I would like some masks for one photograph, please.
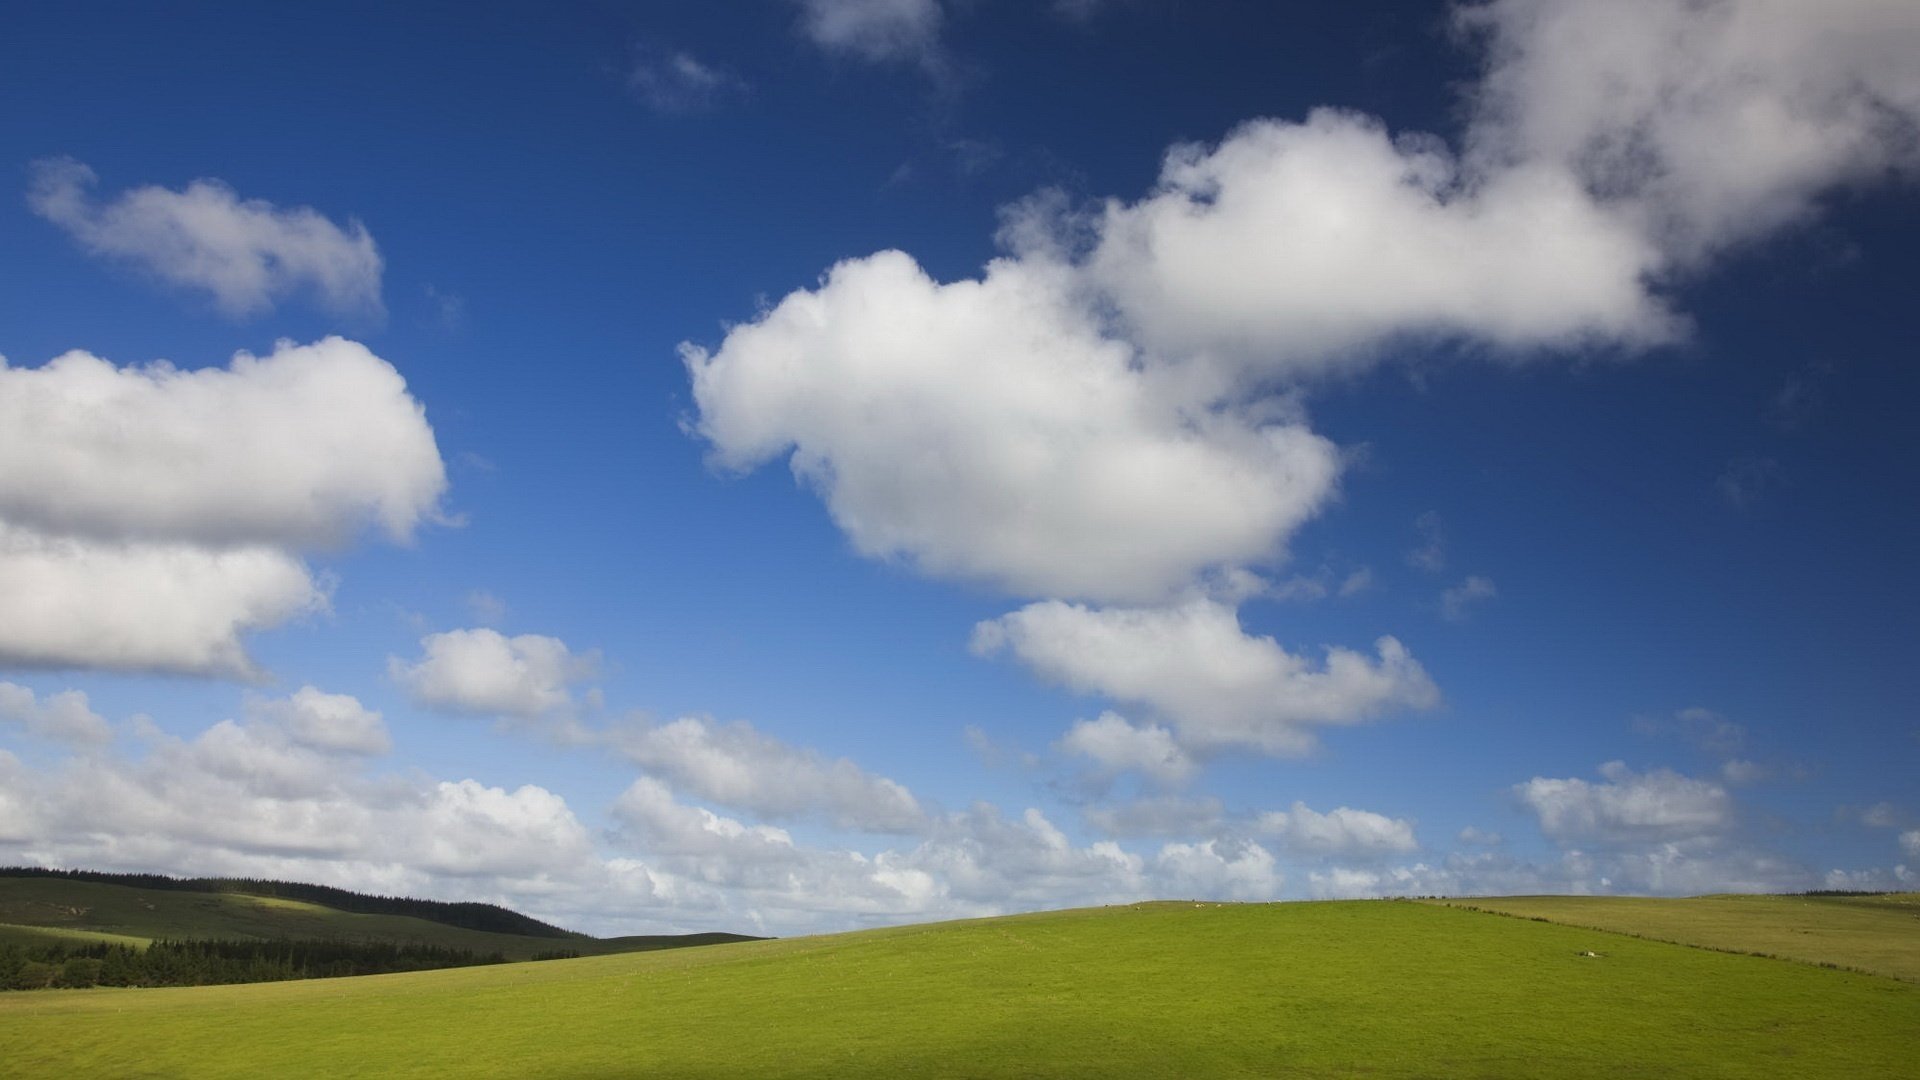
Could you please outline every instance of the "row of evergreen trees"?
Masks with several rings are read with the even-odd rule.
[[[18,990],[104,986],[188,986],[379,974],[507,962],[502,953],[482,953],[425,944],[328,940],[157,940],[144,950],[119,944],[60,941],[32,945],[0,944],[0,989]],[[544,959],[576,954],[558,952],[535,958]]]

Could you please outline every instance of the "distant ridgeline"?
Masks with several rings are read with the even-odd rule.
[[[321,885],[246,878],[178,878],[164,875],[119,873],[27,867],[0,867],[0,877],[54,878],[147,889],[205,893],[243,894],[306,901],[349,913],[409,916],[465,929],[531,937],[578,940],[584,936],[496,905],[474,902],[447,902],[363,894]]]

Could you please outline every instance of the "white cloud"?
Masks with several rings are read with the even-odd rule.
[[[1538,816],[1543,832],[1557,841],[1570,844],[1591,843],[1610,845],[1656,841],[1676,841],[1715,835],[1730,827],[1733,817],[1733,802],[1722,785],[1663,769],[1638,774],[1617,760],[1603,765],[1599,770],[1606,783],[1592,783],[1578,778],[1556,779],[1536,777],[1514,788],[1523,803]]]
[[[0,663],[26,667],[154,671],[251,679],[261,676],[239,639],[244,632],[275,626],[295,616],[324,609],[328,598],[299,559],[268,546],[210,549],[182,543],[114,543],[43,536],[0,523],[0,607],[9,615],[0,621]]]
[[[701,798],[771,819],[819,817],[839,827],[884,832],[911,832],[925,825],[925,813],[910,791],[893,780],[868,773],[846,758],[829,761],[812,749],[795,747],[761,733],[745,722],[722,724],[706,718],[687,717],[662,725],[615,731],[611,739],[631,760]]]
[[[0,367],[0,520],[45,534],[112,539],[178,540],[217,547],[253,543],[293,547],[336,546],[371,525],[404,542],[422,522],[436,521],[447,480],[432,430],[395,367],[355,342],[330,336],[307,346],[281,341],[266,358],[240,351],[226,367],[182,370],[164,362],[123,368],[81,351],[69,352],[38,368]]]
[[[1446,539],[1444,521],[1437,511],[1426,511],[1415,519],[1414,526],[1418,539],[1418,544],[1407,552],[1405,558],[1410,566],[1432,573],[1438,573],[1446,567]]]
[[[529,634],[509,638],[490,628],[471,628],[427,635],[421,641],[424,656],[412,665],[396,657],[388,657],[389,677],[402,686],[417,704],[431,708],[476,714],[530,718],[561,712],[574,704],[570,686],[592,676],[598,665],[597,653],[575,654],[558,638]]]
[[[103,744],[112,741],[113,733],[105,719],[93,711],[84,692],[69,690],[49,695],[41,701],[31,689],[6,681],[0,681],[0,723],[18,724],[37,737],[79,746]]]
[[[1440,601],[1442,618],[1455,622],[1466,621],[1473,606],[1498,596],[1498,590],[1492,581],[1484,576],[1472,575],[1458,585],[1442,590]]]
[[[1898,828],[1902,817],[1900,811],[1891,802],[1883,801],[1866,808],[1859,814],[1862,824],[1876,828]]]
[[[1079,720],[1059,742],[1062,749],[1094,761],[1109,775],[1132,769],[1162,784],[1179,785],[1191,780],[1198,766],[1178,744],[1170,731],[1158,725],[1135,726],[1124,717],[1110,711],[1093,720]]]
[[[476,622],[487,625],[495,625],[505,621],[509,609],[504,600],[487,590],[471,590],[464,598],[464,603],[469,613]]]
[[[1295,423],[1224,410],[1196,411],[1138,367],[1128,344],[1107,337],[1070,294],[1074,284],[1056,268],[1033,262],[996,260],[983,279],[938,285],[903,253],[889,252],[836,265],[818,290],[794,292],[756,321],[733,328],[717,352],[682,346],[700,413],[697,429],[722,467],[745,470],[790,453],[794,474],[817,491],[859,552],[874,558],[905,557],[926,573],[985,582],[1018,594],[1130,600],[1160,599],[1206,569],[1276,559],[1287,537],[1331,496],[1339,463],[1334,446]]]
[[[362,755],[384,754],[391,749],[391,740],[380,712],[368,709],[351,695],[326,693],[308,684],[285,699],[253,699],[247,704],[249,717],[281,726],[297,744],[324,751]]]
[[[1481,829],[1475,826],[1467,826],[1459,832],[1458,839],[1461,843],[1485,846],[1497,846],[1503,843],[1504,839],[1500,833]]]
[[[636,59],[628,74],[628,87],[653,109],[665,113],[684,113],[710,108],[724,98],[743,92],[747,85],[733,73],[705,62],[685,52],[663,52],[648,50]]]
[[[1892,171],[1920,167],[1920,71],[1910,61],[1920,43],[1920,8],[1887,0],[1838,0],[1814,5],[1788,0],[1631,0],[1597,3],[1580,0],[1494,0],[1466,9],[1463,18],[1489,36],[1493,62],[1478,92],[1478,123],[1470,141],[1481,161],[1526,161],[1565,170],[1633,219],[1633,227],[1683,263],[1693,263],[1729,245],[1757,237],[1813,213],[1820,195],[1834,186],[1875,181]]]
[[[1911,857],[1920,858],[1920,828],[1901,833],[1899,838],[1902,849]]]
[[[1758,783],[1767,779],[1772,775],[1773,770],[1764,764],[1744,759],[1731,759],[1721,765],[1721,777],[1724,782],[1733,786],[1746,786]]]
[[[1284,877],[1278,870],[1273,855],[1257,843],[1246,840],[1225,840],[1215,839],[1194,844],[1172,843],[1163,846],[1152,861],[1149,872],[1166,896],[1232,900],[1269,900],[1278,895],[1284,884]]]
[[[801,29],[805,36],[823,49],[850,54],[871,62],[924,58],[936,46],[943,21],[943,11],[938,0],[796,0],[802,6]]]
[[[1085,268],[1155,355],[1196,357],[1251,376],[1304,375],[1374,359],[1381,346],[1407,336],[1462,337],[1507,349],[1571,346],[1598,340],[1643,344],[1671,338],[1674,323],[1643,285],[1658,259],[1652,245],[1597,203],[1563,170],[1522,165],[1468,176],[1437,139],[1392,138],[1375,119],[1318,109],[1303,123],[1262,120],[1245,124],[1216,146],[1182,145],[1169,151],[1156,192],[1136,204],[1109,203],[1097,224],[1098,241]]]
[[[266,358],[239,352],[227,367],[183,371],[165,363],[121,368],[83,352],[69,352],[36,369],[0,365],[0,605],[11,614],[0,627],[0,661],[28,666],[85,667],[257,678],[240,637],[326,606],[326,594],[297,552],[344,544],[371,526],[406,542],[422,522],[438,521],[446,480],[432,431],[395,368],[356,343],[331,337],[305,347],[282,341]]]
[[[242,199],[220,180],[198,179],[179,192],[152,185],[129,190],[110,202],[96,203],[90,193],[98,178],[90,168],[70,158],[36,161],[27,201],[36,214],[62,227],[89,253],[132,263],[166,283],[207,291],[222,310],[234,316],[262,313],[290,293],[309,289],[323,304],[337,311],[379,313],[383,263],[370,233],[356,220],[344,229],[310,207],[283,209],[259,199]]]
[[[717,352],[685,347],[700,415],[695,428],[728,466],[747,469],[788,454],[862,554],[906,557],[928,573],[981,580],[1027,595],[1139,602],[1208,570],[1274,560],[1289,534],[1330,497],[1338,461],[1299,421],[1276,426],[1269,417],[1298,414],[1295,392],[1324,373],[1375,363],[1412,340],[1455,339],[1514,359],[1546,351],[1648,347],[1684,333],[1661,293],[1707,253],[1804,215],[1823,191],[1917,164],[1920,80],[1906,60],[1920,45],[1920,14],[1884,0],[1808,5],[1785,0],[1629,0],[1497,0],[1470,9],[1491,54],[1460,150],[1338,110],[1246,123],[1215,145],[1174,147],[1153,192],[1077,214],[1045,195],[1007,209],[1000,258],[979,277],[937,284],[900,252],[841,263],[818,290],[802,290],[730,332]],[[912,26],[904,40],[924,42],[939,19],[937,3],[813,1],[810,26]]]
[[[1342,648],[1328,648],[1325,663],[1317,666],[1282,649],[1272,638],[1246,635],[1233,609],[1211,600],[1192,600],[1175,607],[1144,609],[1096,609],[1054,601],[1038,603],[976,626],[973,638],[975,652],[990,654],[1005,648],[1040,675],[1081,692],[1149,705],[1170,721],[1183,746],[1203,750],[1245,745],[1276,754],[1298,754],[1312,748],[1314,726],[1357,724],[1391,709],[1432,707],[1439,693],[1416,660],[1392,637],[1379,640],[1377,660]]]
[[[1374,854],[1412,851],[1418,847],[1410,820],[1392,818],[1373,812],[1340,807],[1322,815],[1297,800],[1289,811],[1273,811],[1260,814],[1255,823],[1256,830],[1263,835],[1275,838],[1290,852],[1316,855],[1351,854]]]

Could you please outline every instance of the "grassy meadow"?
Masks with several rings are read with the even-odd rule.
[[[1432,905],[1363,901],[1264,905],[1146,904],[543,963],[291,983],[157,990],[53,991],[0,995],[0,1058],[18,1076],[342,1076],[687,1077],[1036,1076],[1063,1077],[1885,1077],[1912,1076],[1920,987],[1893,979]]]
[[[1437,901],[1502,914],[1625,933],[1663,941],[1860,970],[1920,983],[1920,893],[1850,896],[1721,895],[1674,899],[1664,898],[1542,896]]]

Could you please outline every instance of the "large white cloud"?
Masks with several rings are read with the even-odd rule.
[[[1468,143],[1488,168],[1516,160],[1568,171],[1610,205],[1634,216],[1634,227],[1684,264],[1802,217],[1835,185],[1878,181],[1892,171],[1920,168],[1920,64],[1920,8],[1903,0],[1604,0],[1492,0],[1466,9],[1465,21],[1488,35],[1492,59],[1476,97],[1478,118]]]
[[[300,559],[272,547],[206,548],[186,543],[109,542],[41,535],[0,523],[0,611],[0,665],[51,668],[96,668],[256,678],[260,674],[245,650],[240,635],[327,607],[327,596]]]
[[[1381,638],[1374,659],[1347,649],[1329,648],[1321,665],[1287,652],[1273,638],[1246,634],[1234,610],[1213,600],[1197,599],[1172,607],[1098,609],[1055,601],[1037,603],[975,627],[974,649],[984,654],[1006,649],[1040,675],[1079,691],[1148,705],[1171,722],[1183,743],[1201,750],[1243,745],[1278,754],[1299,754],[1314,746],[1314,727],[1357,724],[1392,709],[1431,707],[1439,693],[1419,664],[1395,638]]]
[[[702,717],[685,717],[663,725],[649,725],[613,733],[614,743],[634,762],[701,798],[775,820],[816,817],[843,828],[888,832],[911,832],[925,824],[925,813],[909,789],[891,779],[873,775],[846,758],[829,760],[810,748],[797,747],[764,734],[744,722],[724,724]]]
[[[1619,844],[1687,840],[1723,833],[1733,822],[1733,801],[1723,786],[1711,781],[1688,777],[1668,769],[1639,773],[1616,761],[1600,766],[1601,784],[1577,778],[1534,778],[1514,788],[1521,801],[1538,817],[1543,832],[1555,840],[1570,844]]]
[[[0,520],[51,535],[183,541],[219,546],[258,543],[296,547],[335,546],[371,525],[404,542],[422,522],[435,520],[448,482],[432,430],[396,368],[356,342],[332,336],[306,346],[283,341],[265,358],[238,352],[227,366],[184,370],[165,363],[122,367],[77,350],[33,369],[0,365]]]
[[[700,414],[697,428],[722,466],[743,470],[790,453],[794,473],[819,492],[859,552],[876,558],[905,557],[927,573],[982,581],[1018,593],[1128,601],[1161,597],[1209,567],[1273,559],[1288,535],[1330,496],[1339,465],[1335,447],[1296,423],[1198,407],[1139,370],[1131,346],[1106,336],[1070,294],[1075,285],[1055,267],[1032,261],[997,260],[982,280],[936,284],[904,253],[890,252],[837,265],[818,289],[793,293],[757,321],[734,328],[716,352],[683,348]]]
[[[575,654],[560,638],[530,634],[509,637],[489,628],[472,628],[431,634],[421,639],[423,656],[411,664],[397,657],[389,657],[389,676],[406,690],[415,702],[426,707],[467,713],[528,718],[557,713],[573,705],[572,685],[591,676],[598,667],[597,653]]]
[[[242,635],[326,607],[326,593],[299,553],[346,543],[371,527],[406,542],[422,522],[437,521],[447,480],[432,431],[398,371],[358,343],[329,337],[307,346],[282,341],[268,357],[238,353],[227,366],[184,371],[165,363],[120,367],[81,351],[69,352],[36,369],[0,365],[0,610],[0,664],[144,670],[251,678],[259,674],[245,652]]]
[[[198,179],[179,192],[156,186],[135,188],[104,204],[94,201],[91,190],[98,179],[90,168],[74,160],[61,158],[35,162],[28,201],[35,213],[63,228],[89,253],[126,261],[170,284],[207,291],[222,310],[240,316],[265,311],[289,293],[309,289],[323,304],[337,311],[379,313],[383,261],[369,232],[356,220],[343,228],[309,207],[281,208],[259,199],[243,199],[219,180]]]
[[[1157,191],[1139,203],[1109,203],[1097,226],[1099,239],[1085,268],[1157,356],[1202,356],[1265,375],[1309,372],[1335,363],[1369,360],[1380,346],[1408,335],[1467,337],[1510,348],[1578,344],[1589,340],[1656,341],[1671,335],[1671,320],[1648,295],[1641,279],[1657,263],[1653,246],[1593,202],[1572,177],[1559,170],[1525,168],[1469,179],[1437,140],[1393,140],[1376,120],[1322,109],[1300,124],[1261,120],[1246,125],[1215,147],[1181,146],[1169,153]]]

